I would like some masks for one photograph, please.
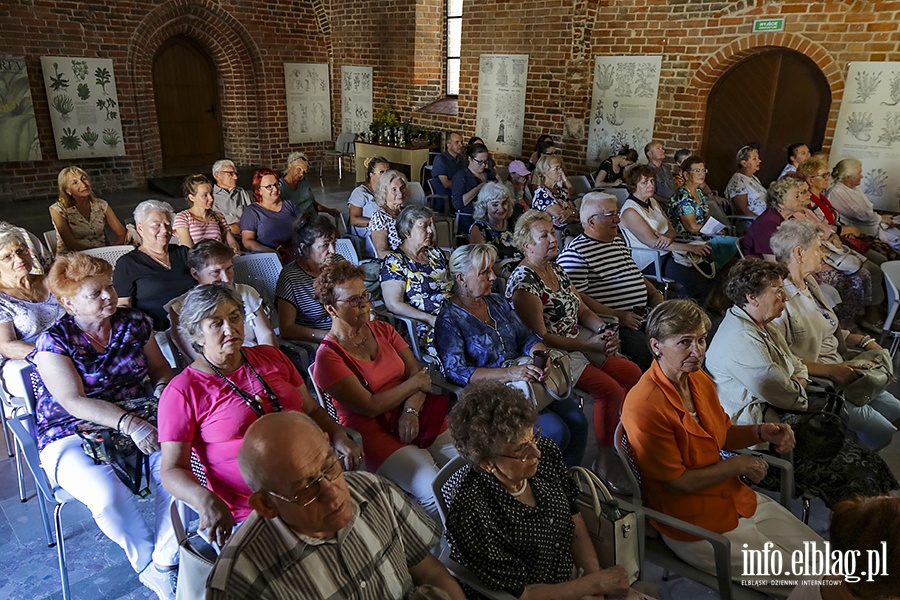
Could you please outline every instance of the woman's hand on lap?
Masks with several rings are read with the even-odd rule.
[[[401,416],[398,423],[400,441],[405,444],[411,443],[418,436],[419,430],[419,419],[417,415],[405,412]]]
[[[231,533],[236,523],[230,509],[223,500],[211,492],[208,497],[208,501],[204,506],[198,507],[199,517],[199,529],[203,530],[207,530],[209,539],[214,541],[220,546],[224,545]]]

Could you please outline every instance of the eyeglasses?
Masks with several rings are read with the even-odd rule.
[[[485,165],[490,161],[487,159],[483,160],[479,160],[474,158],[472,158],[472,161],[480,165]]]
[[[222,174],[224,175],[235,176],[236,176],[239,174],[235,171],[223,170],[218,172]]]
[[[380,169],[382,170],[377,170],[373,171],[373,174],[379,174],[379,175],[384,173],[388,171],[390,169]]]
[[[697,174],[704,173],[708,173],[708,169],[707,168],[699,169],[692,168],[691,167],[690,172],[695,173],[699,173]]]
[[[559,153],[558,151],[553,151],[549,152],[544,152],[543,155],[550,156],[551,156],[555,155]]]
[[[260,187],[261,189],[265,189],[270,193],[276,188],[280,186],[276,183],[268,185],[261,185]]]
[[[343,472],[340,462],[344,455],[334,453],[335,457],[323,470],[319,475],[297,493],[293,498],[289,498],[270,491],[265,492],[269,495],[285,502],[299,505],[305,507],[317,500],[321,492],[321,482],[323,478],[331,482],[335,481]]]
[[[335,302],[345,302],[355,308],[363,308],[370,302],[372,297],[370,292],[366,291],[365,293],[358,295],[352,296],[348,298],[344,299],[336,299]]]
[[[536,451],[538,443],[542,437],[542,429],[540,426],[536,426],[533,430],[533,436],[531,440],[528,440],[518,445],[513,454],[499,454],[500,457],[508,458],[524,462],[533,456],[532,446]]]
[[[828,172],[823,172],[825,173],[820,173],[813,176],[813,177],[818,178],[825,178],[829,177],[830,173]]]
[[[614,211],[607,212],[594,214],[588,219],[597,217],[604,218],[619,218],[621,213],[618,210]]]
[[[14,250],[9,253],[4,254],[0,256],[0,262],[5,263],[10,263],[14,257],[24,257],[29,255],[29,251],[27,247],[19,246]]]

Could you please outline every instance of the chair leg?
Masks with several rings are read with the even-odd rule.
[[[338,156],[337,159],[338,165],[339,179],[339,183],[342,179],[342,156]]]
[[[7,426],[6,408],[5,405],[0,404],[0,425],[1,423],[5,442],[7,454],[9,457],[13,457],[15,451],[11,441],[11,433]]]
[[[23,503],[27,501],[27,498],[25,490],[25,478],[23,460],[17,448],[14,453],[15,453],[16,466],[20,501]],[[40,493],[38,493],[38,497],[40,497]]]
[[[807,525],[809,520],[811,510],[810,507],[810,500],[807,496],[803,496],[802,499],[803,508],[802,509],[802,522]]]
[[[64,504],[57,504],[54,511],[56,533],[57,539],[57,550],[63,596],[63,600],[70,600],[71,596],[70,592],[66,557],[61,518],[61,512]]]

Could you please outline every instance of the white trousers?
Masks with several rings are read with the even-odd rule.
[[[123,549],[133,569],[139,573],[152,561],[162,568],[177,564],[178,546],[171,520],[169,507],[173,500],[160,483],[161,452],[152,453],[149,462],[151,470],[150,486],[156,505],[156,533],[151,532],[137,506],[138,497],[132,494],[119,479],[110,466],[103,464],[97,465],[83,452],[79,436],[73,435],[55,441],[45,447],[40,454],[42,466],[51,480],[89,508],[98,526],[104,534]]]
[[[803,551],[803,542],[815,542],[819,549],[823,548],[824,540],[816,533],[780,504],[767,496],[756,493],[758,505],[755,514],[748,518],[740,518],[736,528],[723,534],[731,543],[732,576],[735,581],[748,580],[761,581],[807,579],[819,581],[821,577],[770,576],[744,575],[745,550],[763,550],[767,541],[775,544],[770,553],[781,554],[781,563],[789,573],[792,563],[792,553],[797,550]],[[664,542],[679,558],[691,565],[710,574],[716,574],[715,560],[712,546],[707,540],[693,541],[678,541],[662,535]],[[786,597],[792,592],[793,586],[777,585],[754,585],[754,588],[779,597]],[[822,572],[816,565],[808,565],[812,573]]]
[[[408,445],[396,451],[387,458],[377,470],[377,474],[383,476],[397,485],[416,500],[420,505],[437,524],[441,522],[432,488],[432,483],[440,468],[458,455],[448,428],[436,438],[432,445],[425,449],[419,448],[413,445]]]

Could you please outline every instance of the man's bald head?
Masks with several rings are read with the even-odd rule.
[[[238,457],[239,469],[251,491],[256,492],[265,489],[271,489],[279,481],[283,480],[286,459],[327,453],[329,449],[327,436],[306,414],[290,411],[264,415],[252,424],[247,430]]]

